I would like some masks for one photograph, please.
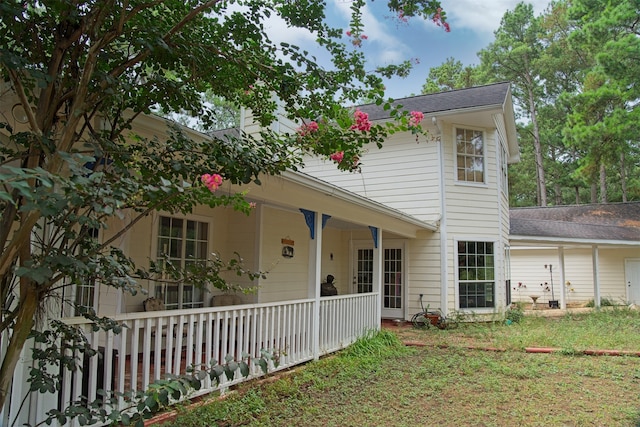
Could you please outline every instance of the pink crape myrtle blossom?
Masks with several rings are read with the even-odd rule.
[[[371,130],[371,123],[368,118],[368,114],[363,112],[357,108],[354,114],[355,122],[351,127],[350,130],[359,130],[365,132]]]
[[[255,209],[257,206],[256,202],[249,202],[249,206],[251,209]]]
[[[222,176],[218,174],[203,174],[201,177],[201,181],[211,192],[215,192],[221,184],[222,184],[223,180]]]
[[[364,34],[354,34],[351,30],[347,30],[346,32],[345,30],[345,35],[352,38],[351,42],[354,46],[359,47],[362,45],[362,40],[366,40],[370,37]]]
[[[439,27],[443,27],[445,30],[445,32],[450,32],[450,27],[448,23],[443,21],[441,13],[443,9],[439,8],[438,7],[436,14],[433,16],[432,21]]]
[[[340,151],[332,154],[329,156],[331,160],[335,161],[337,163],[343,162],[342,161],[344,157],[344,151]]]
[[[303,124],[302,126],[297,129],[297,133],[301,136],[305,136],[318,131],[319,130],[319,126],[317,122],[316,121],[312,121],[307,124]]]
[[[422,112],[418,111],[412,111],[410,114],[409,122],[408,123],[410,128],[417,127],[424,118],[424,114]]]

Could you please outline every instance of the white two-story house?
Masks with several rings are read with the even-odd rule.
[[[508,82],[491,85],[396,100],[408,111],[423,112],[430,135],[426,140],[417,140],[413,135],[397,134],[387,141],[382,149],[372,148],[361,158],[361,172],[349,174],[338,171],[330,161],[323,159],[308,159],[304,172],[354,193],[402,212],[410,217],[438,226],[435,230],[422,230],[413,238],[403,238],[383,232],[384,267],[382,289],[382,317],[406,319],[420,309],[419,301],[422,294],[425,304],[443,311],[460,310],[479,314],[501,312],[510,304],[509,270],[509,221],[507,165],[520,159],[510,89]],[[350,269],[340,272],[340,277],[352,286],[349,291],[358,291],[363,277],[357,267],[367,258],[372,247],[371,242],[353,239]],[[368,114],[371,120],[389,120],[388,112],[374,105],[364,105],[359,108]]]
[[[409,132],[394,134],[381,149],[372,146],[361,158],[360,173],[340,172],[329,159],[308,158],[303,171],[262,178],[262,185],[231,186],[223,183],[218,192],[247,191],[246,198],[256,205],[249,216],[227,208],[197,207],[187,216],[154,211],[113,242],[141,266],[166,255],[177,264],[208,258],[213,251],[228,260],[240,253],[247,268],[267,272],[266,278],[237,284],[256,287],[254,292],[230,294],[167,280],[140,280],[139,285],[146,293],[131,295],[97,283],[70,284],[64,296],[127,325],[119,335],[92,331],[86,320],[69,309],[55,308],[49,315],[85,329],[92,345],[104,357],[87,359],[84,372],[66,375],[61,392],[24,400],[31,361],[28,348],[15,376],[10,400],[0,414],[0,425],[38,423],[46,412],[82,395],[95,400],[97,388],[122,391],[146,389],[150,383],[169,373],[181,373],[189,365],[224,359],[224,355],[259,357],[261,348],[280,354],[279,370],[344,347],[366,331],[379,328],[381,319],[410,319],[423,303],[448,313],[454,310],[491,315],[504,312],[510,304],[509,267],[509,221],[507,165],[518,160],[519,154],[509,82],[397,100],[408,111],[421,111],[430,136],[418,138]],[[143,115],[134,121],[133,132],[143,137],[163,137],[167,131],[164,119]],[[125,212],[114,218],[94,238],[104,242],[126,226],[133,216]],[[0,103],[0,111],[17,131],[27,125],[11,113],[14,102],[5,96]],[[385,110],[372,104],[358,107],[373,121],[389,120]],[[339,295],[321,298],[320,283],[332,274]],[[273,124],[282,132],[295,132],[297,125],[283,120]],[[212,391],[219,386],[208,381],[198,393]],[[238,376],[222,381],[223,388],[243,379]],[[243,124],[245,132],[255,131],[249,116]],[[8,135],[0,132],[0,143],[9,144]],[[207,137],[188,130],[191,138]],[[254,366],[252,374],[261,374]]]

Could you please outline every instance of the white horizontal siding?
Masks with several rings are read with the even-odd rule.
[[[500,217],[500,209],[497,184],[495,132],[485,131],[485,174],[486,184],[470,184],[456,181],[454,155],[455,157],[454,125],[448,125],[444,133],[443,148],[445,155],[444,169],[446,194],[446,205],[448,232],[461,235],[468,234],[490,236],[499,240],[504,239],[504,230],[501,230]]]
[[[335,163],[327,159],[309,158],[305,160],[304,172],[355,193],[359,194],[420,219],[427,220],[436,218],[440,213],[439,182],[439,171],[436,142],[424,142],[416,143],[415,137],[407,133],[393,135],[381,149],[370,147],[360,160],[362,167],[360,173],[351,173],[340,171]]]
[[[440,303],[441,275],[440,263],[442,262],[440,250],[440,237],[439,233],[434,233],[427,236],[423,236],[409,241],[408,250],[408,296],[407,309],[404,314],[409,320],[413,314],[421,311],[419,294],[423,294],[423,303],[426,307],[427,303],[431,308],[442,308]]]
[[[303,299],[308,297],[309,259],[309,240],[310,232],[304,220],[302,213],[290,212],[265,206],[262,212],[262,226],[261,263],[260,270],[268,273],[267,278],[260,281],[259,298],[260,303],[281,301],[286,300]],[[294,240],[294,258],[289,258],[282,257],[283,238]]]
[[[511,269],[513,296],[514,301],[520,301],[531,302],[530,295],[537,295],[542,296],[541,300],[545,301],[551,297],[550,293],[544,294],[541,284],[550,283],[550,275],[548,269],[543,268],[545,264],[552,264],[555,294],[556,299],[560,300],[560,290],[561,286],[574,289],[566,294],[568,303],[585,303],[593,299],[594,293],[594,280],[593,275],[592,252],[591,248],[577,249],[565,249],[564,253],[565,263],[565,279],[571,283],[570,288],[565,284],[561,283],[561,267],[559,261],[558,249],[552,248],[529,249],[512,248],[511,255]],[[617,303],[626,302],[626,290],[624,266],[624,259],[637,255],[637,250],[629,249],[599,248],[599,271],[600,295]],[[519,282],[527,287],[518,287]]]

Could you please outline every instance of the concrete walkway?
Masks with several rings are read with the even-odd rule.
[[[525,309],[524,312],[526,316],[553,317],[562,317],[569,313],[579,314],[577,313],[588,313],[597,309],[590,307],[579,307],[563,309],[550,309],[545,307],[544,309]],[[600,307],[600,310],[614,309],[616,307],[608,306]],[[620,307],[628,307],[626,306],[617,306]]]

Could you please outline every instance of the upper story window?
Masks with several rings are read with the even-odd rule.
[[[505,147],[501,142],[500,147],[500,154],[501,176],[501,188],[504,194],[508,196],[508,174],[507,151]]]
[[[209,223],[183,218],[160,216],[158,224],[157,237],[157,257],[159,261],[166,257],[175,267],[184,268],[190,265],[207,259],[209,251]],[[166,309],[196,308],[203,307],[203,290],[196,286],[182,283],[164,281],[157,284],[155,288],[155,296],[164,302]]]
[[[485,149],[483,131],[460,128],[456,128],[456,164],[457,180],[462,182],[485,183]]]

